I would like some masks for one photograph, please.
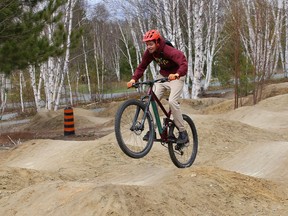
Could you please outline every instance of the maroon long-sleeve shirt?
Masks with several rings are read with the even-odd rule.
[[[150,63],[154,60],[160,67],[160,74],[168,78],[169,74],[173,74],[177,73],[181,76],[185,76],[187,74],[188,66],[187,60],[184,54],[184,53],[177,49],[165,44],[164,38],[163,40],[161,37],[160,41],[160,45],[156,52],[152,53],[152,54],[147,50],[144,52],[141,63],[138,66],[135,71],[133,77],[132,75],[132,79],[136,80],[136,81],[142,77],[144,72]]]

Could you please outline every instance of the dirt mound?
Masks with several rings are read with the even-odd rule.
[[[271,97],[278,96],[276,95],[288,94],[288,82],[283,82],[285,83],[279,83],[267,85],[264,88],[262,94],[262,99],[265,99]]]
[[[133,160],[123,155],[115,144],[114,135],[109,135],[98,140],[81,142],[42,140],[29,141],[15,150],[13,154],[5,163],[6,168],[0,171],[6,181],[1,183],[6,189],[1,200],[1,208],[0,213],[7,215],[31,215],[31,211],[34,215],[84,215],[156,215],[160,213],[164,215],[189,215],[194,214],[223,215],[227,212],[232,215],[259,213],[261,215],[269,215],[276,212],[280,215],[287,211],[287,189],[266,180],[251,177],[213,167],[195,164],[192,168],[184,170],[177,169],[170,162],[166,149],[154,147],[148,156],[140,160]]]
[[[105,117],[109,116],[113,118],[115,117],[115,113],[116,113],[119,107],[123,102],[124,101],[118,101],[116,102],[112,102],[107,106],[96,114],[97,116],[101,117]]]
[[[280,132],[285,136],[287,131],[288,119],[288,110],[287,106],[288,94],[283,94],[285,95],[280,95],[270,98],[264,100],[254,106],[250,106],[242,107],[226,114],[227,118],[237,121],[259,128],[265,129],[269,131],[273,130],[275,133]]]
[[[285,200],[287,197],[284,191],[279,191],[277,185],[266,181],[248,177],[239,174],[227,172],[219,169],[202,167],[182,171],[176,170],[168,170],[164,171],[158,169],[163,177],[171,176],[158,181],[154,180],[153,184],[131,183],[131,181],[118,181],[102,183],[96,180],[78,182],[72,181],[54,181],[44,182],[30,186],[1,200],[6,205],[0,210],[7,215],[31,215],[31,208],[35,215],[128,215],[203,215],[251,215],[256,214],[263,215],[285,215]],[[134,178],[131,175],[127,174],[126,179]],[[143,178],[138,176],[140,183]],[[149,173],[147,169],[144,174]],[[20,207],[19,203],[23,203]]]
[[[207,109],[210,107],[215,107],[219,104],[221,104],[221,108],[226,100],[227,102],[227,99],[221,98],[203,98],[201,99],[184,99],[180,100],[181,108],[183,113],[199,114],[203,113],[203,110]]]
[[[288,122],[287,94],[270,97],[254,106],[247,106],[233,111],[232,101],[228,99],[216,99],[208,98],[196,100],[185,100],[181,101],[183,109],[193,120],[197,128],[199,140],[199,150],[195,163],[189,169],[177,169],[171,162],[167,149],[159,143],[155,143],[150,153],[145,157],[138,160],[127,157],[118,147],[113,130],[113,121],[115,113],[120,103],[113,103],[104,110],[97,112],[76,108],[74,110],[76,129],[80,130],[111,131],[105,136],[88,141],[76,140],[72,137],[66,140],[54,139],[35,139],[22,143],[11,150],[0,150],[0,215],[136,215],[286,215],[288,211],[288,179],[287,164],[288,144],[287,140]],[[44,133],[63,130],[63,110],[56,112],[42,112],[35,116],[24,129],[31,132]],[[281,84],[279,92],[276,85],[270,89],[270,96],[272,91],[280,93],[285,85]]]
[[[200,107],[202,108],[202,113],[205,114],[220,114],[228,112],[234,110],[234,98],[232,99],[228,98],[227,100],[226,97],[224,101],[224,99],[218,99],[218,103],[212,103],[208,106],[204,107]],[[264,100],[268,98],[277,96],[279,95],[288,94],[288,82],[284,82],[286,83],[283,83],[267,85],[263,88],[262,95],[262,100]],[[241,98],[239,104],[240,102],[239,106],[253,106],[253,99],[252,95],[249,95],[249,96]],[[215,101],[215,99],[213,98],[208,98],[205,100],[210,101]],[[203,100],[202,98],[201,101]],[[273,99],[276,100],[278,99]]]
[[[73,138],[86,138],[90,139],[102,137],[102,136],[112,132],[114,125],[114,116],[107,115],[106,117],[101,117],[97,116],[97,112],[88,110],[81,108],[73,108],[74,121],[74,125],[76,136]],[[29,124],[19,127],[20,131],[34,132],[33,138],[54,138],[63,139],[68,137],[64,137],[64,110],[62,109],[57,111],[51,111],[43,110],[38,113],[30,120]]]
[[[288,162],[288,158],[286,157],[288,153],[288,142],[280,141],[276,142],[255,142],[246,147],[242,149],[238,153],[234,154],[229,157],[224,159],[217,164],[224,169],[232,170],[243,174],[260,178],[263,178],[283,183],[287,183],[288,179],[288,172],[286,168]],[[257,163],[253,160],[250,159],[254,157],[257,159]]]
[[[43,110],[36,114],[32,119],[29,124],[24,127],[25,130],[63,130],[64,120],[64,112],[62,108],[61,110],[55,111],[51,111]],[[98,117],[96,112],[80,108],[75,108],[73,109],[74,119],[74,123],[75,128],[84,128],[82,127],[88,128],[93,127],[96,125],[102,125],[108,122],[113,118],[109,118],[109,114],[104,118]]]

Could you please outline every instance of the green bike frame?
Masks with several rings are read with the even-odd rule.
[[[159,113],[158,108],[159,106],[167,118],[170,118],[171,114],[171,110],[170,109],[168,113],[158,98],[152,90],[152,88],[150,88],[148,92],[149,97],[147,103],[149,104],[146,107],[145,112],[149,112],[149,108],[150,104],[151,102],[151,104],[155,119],[159,134],[161,134],[163,133],[163,129],[159,115]],[[157,106],[158,103],[158,107]]]

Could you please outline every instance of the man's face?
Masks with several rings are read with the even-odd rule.
[[[146,44],[147,48],[149,52],[150,53],[154,53],[157,49],[157,47],[155,41],[147,41]]]

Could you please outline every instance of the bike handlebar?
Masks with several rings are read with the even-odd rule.
[[[132,87],[138,88],[140,84],[141,85],[147,85],[152,86],[155,84],[153,83],[159,82],[161,83],[169,81],[168,77],[163,77],[165,78],[160,78],[158,79],[145,81],[141,82],[137,82],[133,84],[132,83]]]

